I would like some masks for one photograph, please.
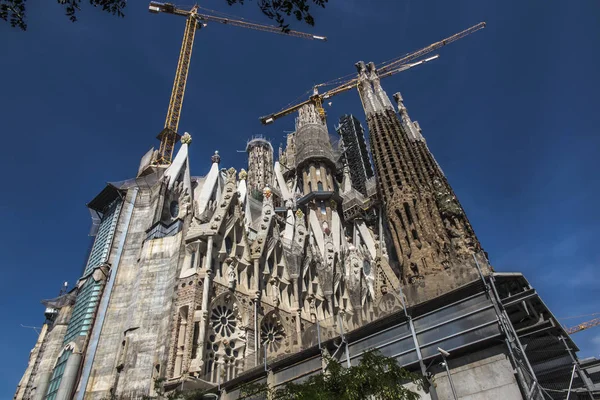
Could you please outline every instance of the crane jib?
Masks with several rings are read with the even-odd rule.
[[[481,22],[469,28],[421,49],[392,60],[376,68],[377,74],[379,78],[384,78],[428,62],[439,57],[437,55],[411,63],[412,62],[446,45],[465,37],[470,34],[482,29],[486,26],[486,22]],[[358,78],[353,78],[338,84],[338,86],[322,94],[315,93],[309,100],[303,102],[287,108],[279,112],[258,118],[264,124],[270,124],[275,120],[296,111],[308,102],[315,104],[320,114],[325,115],[321,105],[323,99],[327,99],[336,95],[347,91],[355,87],[358,82]],[[313,87],[314,91],[325,84],[318,84]],[[333,81],[340,81],[338,79]]]

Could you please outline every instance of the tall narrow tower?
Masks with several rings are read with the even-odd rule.
[[[366,181],[375,175],[370,161],[363,128],[357,118],[352,115],[344,115],[340,118],[338,127],[335,129],[341,138],[343,149],[343,160],[349,167],[352,184],[352,187],[364,195],[367,196]]]
[[[326,126],[313,104],[309,104],[299,110],[299,115],[296,121],[295,146],[295,159],[297,174],[301,179],[300,184],[302,195],[301,202],[308,202],[314,210],[318,210],[317,214],[321,223],[325,222],[330,223],[335,202],[330,201],[335,197],[337,183],[334,178],[336,170],[335,165],[335,158]]]
[[[417,124],[411,121],[399,95],[397,99],[401,113],[396,114],[390,101],[380,84],[374,65],[360,62],[357,66],[359,73],[359,91],[367,118],[372,152],[381,193],[385,204],[384,209],[390,229],[393,243],[402,273],[402,281],[413,303],[428,299],[470,280],[477,271],[473,265],[473,254],[481,251],[480,245],[467,219],[463,209],[428,148]]]
[[[257,193],[262,194],[263,189],[268,185],[273,185],[273,149],[271,143],[267,140],[261,137],[255,137],[247,143],[246,151],[248,155],[248,173],[247,184],[249,193],[253,195]]]

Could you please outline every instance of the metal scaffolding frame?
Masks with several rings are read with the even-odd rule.
[[[363,127],[357,118],[352,115],[343,115],[339,120],[339,124],[336,128],[337,133],[340,135],[343,148],[342,156],[344,164],[348,165],[353,188],[367,197],[367,180],[375,176],[371,163]]]
[[[317,321],[315,331],[309,332],[316,340],[295,354],[270,358],[267,353],[260,365],[249,369],[231,381],[220,384],[229,393],[236,393],[245,383],[265,379],[276,387],[291,382],[299,382],[312,375],[322,373],[322,349],[328,349],[344,366],[357,364],[363,353],[370,349],[377,349],[385,355],[395,357],[402,366],[429,377],[431,366],[443,359],[437,348],[441,347],[453,354],[450,359],[502,344],[515,371],[518,385],[524,399],[546,400],[563,399],[569,394],[569,399],[593,399],[595,394],[591,375],[574,354],[578,349],[526,279],[519,273],[494,273],[488,276],[481,274],[480,278],[446,294],[421,304],[378,316],[369,323],[354,330],[343,329],[343,320],[328,328],[328,321]],[[434,386],[428,389],[433,400],[438,398]]]

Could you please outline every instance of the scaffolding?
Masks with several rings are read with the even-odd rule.
[[[367,197],[367,180],[374,176],[373,169],[370,160],[363,128],[357,118],[352,115],[344,115],[339,119],[339,124],[336,128],[337,133],[340,135],[342,144],[343,152],[342,157],[344,164],[348,165],[350,170],[350,175],[352,183],[352,187]]]
[[[305,327],[302,341],[294,354],[271,354],[262,347],[257,362],[248,362],[242,366],[236,379],[220,383],[220,389],[225,389],[230,396],[237,395],[245,383],[268,378],[273,388],[289,382],[300,382],[307,376],[322,373],[324,349],[344,366],[355,365],[365,351],[375,349],[395,358],[402,367],[414,372],[420,371],[425,378],[427,388],[432,399],[441,399],[430,377],[440,373],[439,362],[450,362],[452,368],[459,368],[463,361],[459,361],[462,356],[472,356],[481,361],[485,354],[504,354],[511,365],[521,397],[528,400],[593,399],[599,395],[597,379],[600,374],[600,361],[595,359],[578,360],[575,353],[578,349],[536,292],[521,273],[494,273],[485,277],[481,272],[478,278],[448,293],[420,304],[406,307],[401,291],[397,297],[388,292],[386,305],[355,322],[356,316],[348,315],[319,319]],[[488,266],[486,258],[479,254],[475,258],[478,271]],[[440,348],[452,355],[446,361]]]

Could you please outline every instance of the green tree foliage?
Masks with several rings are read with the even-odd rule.
[[[264,384],[258,385],[249,385],[243,388],[241,399],[255,399],[267,397],[274,400],[361,400],[365,399],[384,400],[416,400],[421,397],[415,392],[403,386],[410,382],[415,384],[417,388],[422,388],[424,383],[423,378],[407,371],[399,366],[394,358],[386,357],[376,351],[369,351],[364,354],[357,366],[345,368],[336,360],[329,358],[327,362],[327,369],[326,373],[313,376],[301,383],[289,383],[273,391]]]
[[[314,25],[314,18],[310,12],[310,8],[312,5],[324,8],[328,0],[256,0],[260,9],[268,18],[276,21],[281,28],[285,31],[289,30],[288,17],[293,17],[312,26]],[[11,26],[19,28],[25,31],[27,29],[26,16],[26,0],[0,0],[0,19],[10,23]],[[127,4],[127,0],[89,0],[89,4],[104,11],[120,17],[124,17],[124,10]],[[81,9],[82,0],[56,0],[58,4],[64,7],[66,16],[74,23],[77,19],[77,14]],[[239,4],[243,5],[246,0],[226,0],[229,5]]]

